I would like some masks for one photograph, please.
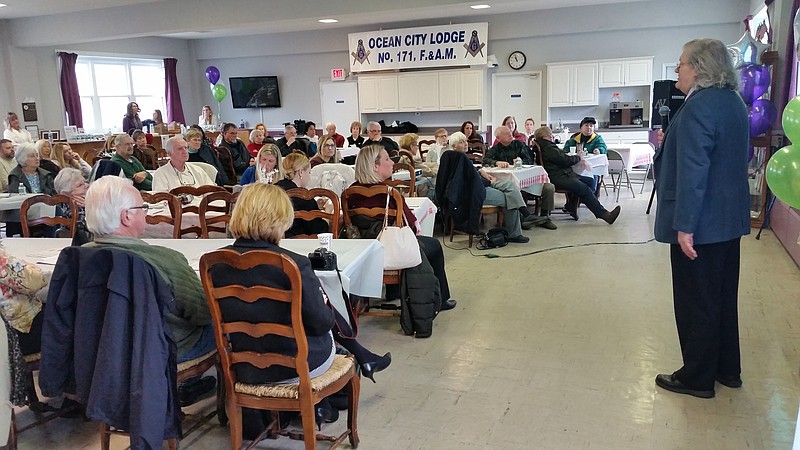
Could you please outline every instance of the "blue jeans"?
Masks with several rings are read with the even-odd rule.
[[[195,345],[182,355],[177,355],[177,363],[179,364],[202,356],[210,352],[216,348],[215,336],[214,335],[213,325],[211,324],[202,327],[202,331],[200,337]]]

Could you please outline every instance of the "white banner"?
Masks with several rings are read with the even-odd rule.
[[[350,68],[351,72],[361,72],[394,69],[473,65],[486,65],[488,55],[486,46],[488,29],[488,23],[474,23],[470,24],[448,25],[388,30],[349,34]]]

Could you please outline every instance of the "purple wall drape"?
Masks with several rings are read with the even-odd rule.
[[[59,52],[58,54],[61,64],[60,84],[65,110],[68,114],[68,125],[73,125],[79,128],[83,128],[83,123],[82,110],[77,79],[75,70],[76,62],[78,55],[74,53]]]
[[[177,77],[177,59],[173,58],[164,58],[165,76],[165,89],[167,120],[168,123],[175,122],[186,124],[183,111],[178,82]]]

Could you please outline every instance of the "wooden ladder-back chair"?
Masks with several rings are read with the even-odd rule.
[[[309,350],[302,317],[302,282],[300,270],[289,256],[264,250],[255,250],[243,254],[230,250],[218,250],[203,255],[200,260],[200,275],[212,317],[217,348],[221,358],[229,421],[229,429],[232,449],[240,449],[242,442],[242,407],[274,411],[300,411],[302,420],[305,449],[316,449],[316,439],[332,440],[336,448],[347,436],[353,449],[358,446],[357,417],[360,383],[353,356],[335,355],[332,366],[323,374],[312,379],[309,375],[308,354]],[[254,323],[243,321],[228,322],[219,305],[224,298],[226,302],[241,302],[250,303],[268,301],[288,304],[291,310],[291,324],[267,323]],[[315,428],[315,405],[325,398],[339,391],[345,386],[349,386],[347,430],[338,437],[317,436]],[[289,282],[289,289],[285,290],[266,286],[216,285],[212,276],[213,268],[226,266],[237,271],[245,271],[264,265],[272,266],[282,271]],[[247,364],[262,369],[273,365],[277,365],[295,369],[300,379],[292,384],[248,384],[237,381],[234,366],[238,364]],[[253,339],[271,335],[280,336],[295,341],[297,350],[295,356],[276,353],[260,353],[234,348],[230,340],[232,334],[246,335]]]
[[[336,193],[327,189],[321,188],[303,189],[305,188],[297,188],[286,191],[290,198],[297,198],[305,200],[313,200],[317,197],[327,198],[333,206],[332,214],[322,210],[308,211],[301,211],[295,210],[294,215],[296,221],[298,219],[306,221],[310,221],[317,218],[321,218],[327,220],[330,226],[329,232],[333,234],[334,239],[338,238],[341,214],[341,210],[339,198]],[[299,234],[291,237],[294,239],[302,239],[317,238],[317,235],[311,235]]]
[[[437,142],[434,140],[419,140],[418,143],[420,157],[424,160],[426,160],[425,156],[429,150],[429,147],[432,147]]]
[[[39,194],[24,200],[20,209],[20,214],[23,237],[31,237],[31,228],[38,225],[53,226],[60,225],[69,228],[69,238],[74,237],[78,216],[76,203],[69,197],[61,194],[53,196],[43,194]],[[34,219],[29,219],[28,214],[29,210],[34,204],[41,204],[55,207],[61,204],[68,204],[73,217],[69,218],[59,216],[45,217],[41,217]]]
[[[227,192],[223,187],[212,185],[205,185],[200,187],[190,186],[180,186],[172,189],[168,192],[179,198],[183,195],[187,194],[197,198],[213,192]],[[198,225],[183,227],[182,223],[181,235],[191,234],[194,233],[198,239],[202,234],[202,230],[198,219]],[[182,214],[189,213],[200,215],[199,204],[195,203],[191,203],[186,205],[182,205]]]
[[[167,223],[173,226],[173,230],[172,239],[181,239],[182,206],[179,199],[173,194],[166,192],[151,193],[143,192],[141,194],[144,202],[152,205],[156,205],[163,202],[165,206],[169,208],[170,215],[152,214],[147,214],[146,221],[148,225],[157,225],[161,223]]]
[[[238,183],[238,179],[236,173],[232,155],[229,149],[223,146],[215,147],[213,148],[217,153],[218,158],[222,164],[231,185],[234,185]]]
[[[404,196],[413,197],[415,196],[415,190],[417,181],[415,169],[413,165],[404,163],[394,163],[393,168],[393,172],[402,171],[407,171],[409,175],[409,179],[407,180],[393,179],[384,181],[386,184],[391,186],[400,191]]]
[[[166,151],[163,149],[157,149],[155,155],[156,164],[157,168],[167,164],[169,162],[170,158]]]
[[[487,147],[485,143],[480,140],[475,139],[468,140],[468,154],[481,154],[481,161],[486,156]]]
[[[225,233],[227,238],[227,227],[230,221],[233,208],[238,198],[239,193],[231,193],[227,191],[214,191],[203,196],[199,208],[199,215],[201,230],[201,238],[205,239],[209,239],[210,232]],[[219,213],[217,214],[208,215],[209,212]]]
[[[385,205],[385,198],[380,202],[380,206],[374,207],[359,207],[351,208],[352,196],[370,197],[386,195],[388,188],[384,185],[370,186],[372,187],[358,186],[351,186],[344,191],[341,198],[343,219],[346,226],[353,225],[352,220],[354,216],[361,215],[378,220],[383,221],[383,217],[386,210]],[[395,207],[389,206],[388,212],[390,219],[394,217],[394,226],[402,227],[404,222],[403,213],[403,206],[404,202],[403,197],[397,189],[392,189],[391,194],[395,203]],[[384,270],[383,275],[383,282],[388,285],[399,284],[401,272],[400,270]],[[395,316],[398,314],[390,313],[373,312],[367,314],[381,316]]]
[[[399,151],[399,155],[402,161],[402,157],[406,157],[407,161],[409,161],[408,164],[409,164],[413,167],[415,167],[415,165],[414,156],[407,150],[402,149]]]

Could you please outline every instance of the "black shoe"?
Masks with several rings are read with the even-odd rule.
[[[374,373],[379,372],[385,369],[390,365],[392,360],[390,351],[386,353],[386,354],[379,358],[375,361],[366,362],[360,365],[362,374],[367,378],[369,378],[375,384]]]
[[[547,220],[542,223],[536,224],[536,226],[547,229],[551,230],[555,230],[558,228],[557,227],[548,217]]]
[[[213,393],[216,385],[216,379],[212,376],[206,376],[196,381],[185,383],[179,387],[178,394],[181,408],[191,405],[208,396],[208,394]]]
[[[440,309],[440,311],[443,311],[450,310],[456,307],[457,301],[452,299],[448,299],[448,300],[442,302]]]
[[[339,411],[347,410],[349,407],[349,401],[348,397],[347,392],[342,393],[341,391],[335,394],[328,397],[329,403],[331,407]]]
[[[740,376],[726,376],[718,375],[716,377],[716,381],[725,386],[731,388],[740,388],[743,384]]]
[[[579,220],[579,218],[577,210],[570,210],[566,211],[575,221]]]
[[[74,400],[65,397],[59,409],[60,413],[60,417],[67,418],[74,418],[83,417],[85,411],[85,407],[80,403]]]
[[[337,421],[339,417],[339,411],[331,407],[327,401],[323,401],[318,404],[315,408],[315,421],[318,427],[318,430],[321,430],[322,423],[332,423]]]
[[[689,388],[681,382],[672,374],[658,374],[655,380],[655,384],[662,388],[672,392],[689,395],[701,398],[712,398],[716,395],[714,389],[708,390],[698,390]]]
[[[608,212],[602,216],[600,217],[604,220],[610,225],[613,224],[618,217],[620,213],[621,208],[622,207],[618,206],[617,207],[612,210],[613,211]]]
[[[522,222],[520,223],[527,224],[538,225],[544,223],[548,220],[548,218],[543,216],[530,215],[520,221]]]
[[[522,235],[517,235],[519,236],[510,237],[508,238],[508,242],[515,243],[528,243],[530,240],[530,238],[526,236]]]

